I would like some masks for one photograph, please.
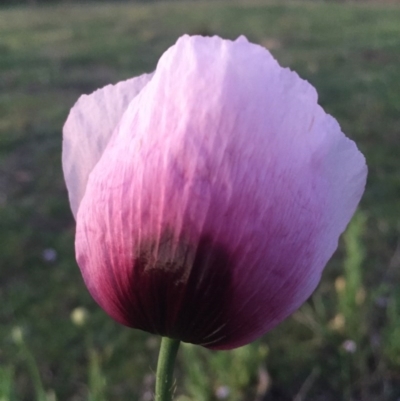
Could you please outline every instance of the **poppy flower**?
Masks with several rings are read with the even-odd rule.
[[[72,109],[64,128],[63,151],[63,167],[72,210],[76,218],[76,257],[88,290],[100,306],[114,319],[124,325],[214,349],[230,349],[249,343],[275,326],[305,302],[319,282],[323,269],[337,247],[338,239],[355,211],[364,190],[367,171],[365,160],[354,143],[343,134],[337,122],[318,105],[316,90],[294,72],[279,65],[267,50],[241,37],[234,42],[216,37],[184,36],[162,55],[154,73],[108,86],[80,99]]]

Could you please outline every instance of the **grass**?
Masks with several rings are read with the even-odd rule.
[[[0,345],[0,397],[1,401],[54,400],[94,401],[113,400],[151,400],[158,341],[156,337],[121,327],[109,319],[92,301],[83,284],[73,253],[74,222],[70,212],[60,166],[61,129],[71,106],[82,93],[88,93],[103,85],[154,69],[160,55],[183,33],[217,35],[234,38],[241,34],[269,48],[282,65],[291,67],[318,89],[321,105],[338,119],[344,131],[355,140],[366,156],[370,171],[367,190],[358,215],[341,242],[339,250],[326,269],[321,284],[312,299],[290,319],[253,345],[231,353],[215,353],[187,346],[180,351],[178,367],[177,398],[184,400],[263,400],[328,401],[333,400],[394,401],[400,398],[400,118],[400,7],[388,5],[331,4],[319,2],[246,3],[180,2],[147,5],[109,3],[28,8],[0,8]],[[76,308],[86,313],[84,321],[76,321]]]

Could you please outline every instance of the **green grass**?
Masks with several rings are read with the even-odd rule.
[[[184,33],[215,34],[234,39],[241,34],[269,48],[282,65],[293,68],[317,88],[322,106],[338,119],[344,131],[355,140],[366,156],[370,171],[366,193],[361,205],[362,213],[355,220],[325,272],[320,287],[310,302],[291,318],[248,349],[230,354],[183,348],[179,356],[177,394],[183,400],[214,400],[219,388],[229,389],[227,401],[263,399],[257,388],[267,380],[265,400],[328,401],[333,400],[394,401],[400,398],[400,259],[399,255],[400,219],[400,7],[385,5],[330,4],[319,2],[246,3],[211,2],[146,4],[102,4],[0,9],[0,399],[6,401],[49,400],[149,400],[157,354],[158,339],[144,333],[128,330],[111,321],[92,301],[83,284],[73,253],[74,223],[69,208],[60,165],[61,129],[70,108],[79,96],[109,83],[154,70],[159,56]],[[77,307],[85,307],[89,315],[84,325],[73,324],[69,315]],[[46,261],[42,255],[46,249],[54,249],[58,255],[54,261]],[[187,367],[195,359],[202,370]],[[15,333],[22,334],[23,342],[16,341]]]

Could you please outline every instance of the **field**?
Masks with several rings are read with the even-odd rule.
[[[176,397],[181,401],[240,400],[289,401],[395,401],[400,399],[400,7],[374,4],[330,4],[318,2],[227,2],[157,3],[148,5],[109,3],[28,8],[0,8],[0,383],[0,401],[62,401],[151,400],[159,338],[119,326],[106,316],[88,295],[74,257],[74,221],[70,212],[61,169],[61,130],[70,108],[80,95],[129,77],[154,70],[159,56],[184,33],[236,37],[241,34],[269,49],[282,65],[292,68],[317,88],[321,105],[338,119],[345,133],[355,140],[367,159],[369,176],[366,192],[359,211],[342,240],[338,251],[328,265],[318,290],[306,305],[289,319],[254,344],[232,352],[211,352],[191,346],[183,346],[178,356]]]

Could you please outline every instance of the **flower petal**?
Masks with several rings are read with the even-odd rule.
[[[353,142],[345,137],[336,121],[317,104],[317,94],[312,86],[290,70],[281,68],[267,50],[242,38],[234,42],[220,39],[184,36],[161,57],[153,78],[129,105],[121,120],[112,142],[92,171],[77,217],[76,249],[78,262],[89,291],[106,312],[122,324],[215,349],[228,349],[246,344],[272,328],[299,307],[315,289],[325,265],[336,249],[338,240],[354,212],[364,190],[367,172],[364,158]]]
[[[123,113],[132,99],[138,94],[151,78],[153,74],[146,74],[127,80],[114,85],[109,85],[96,91],[90,95],[82,95],[71,110],[63,129],[63,146],[62,163],[72,211],[75,217],[81,200],[85,191],[88,176],[104,151]]]

